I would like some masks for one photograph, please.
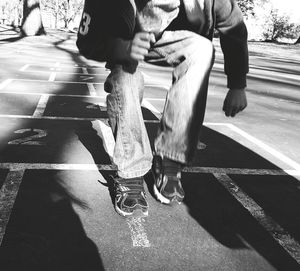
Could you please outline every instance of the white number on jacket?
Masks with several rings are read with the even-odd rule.
[[[89,25],[91,21],[91,19],[90,15],[85,12],[84,11],[82,18],[81,26],[79,30],[80,34],[83,35],[87,35],[87,34],[89,30]]]

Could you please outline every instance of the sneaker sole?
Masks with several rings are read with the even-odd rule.
[[[115,209],[118,214],[124,217],[147,217],[148,215],[148,210],[144,212],[140,209],[135,210],[131,213],[129,213],[122,211],[119,207],[115,205]]]

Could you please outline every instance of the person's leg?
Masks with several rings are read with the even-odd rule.
[[[155,151],[158,156],[162,158],[165,165],[159,166],[161,161],[154,160],[154,166],[157,168],[162,167],[162,169],[155,171],[160,172],[155,179],[160,178],[156,183],[156,191],[160,200],[165,203],[170,203],[173,199],[179,202],[183,200],[184,193],[180,183],[180,164],[187,164],[191,159],[196,148],[199,132],[203,122],[207,95],[208,81],[214,58],[214,49],[211,41],[192,32],[188,31],[166,31],[153,49],[152,56],[149,60],[154,63],[160,58],[155,59],[154,55],[160,55],[162,59],[171,65],[175,66],[173,74],[173,83],[171,88],[168,93],[157,137],[155,141]],[[167,168],[165,174],[170,176],[164,176],[164,168]],[[172,183],[172,187],[168,187],[168,183]]]
[[[143,176],[150,170],[152,163],[152,153],[150,145],[141,110],[141,103],[143,94],[144,82],[142,75],[135,67],[127,67],[123,65],[116,65],[111,68],[111,73],[107,78],[105,84],[105,90],[109,93],[107,96],[107,111],[110,123],[115,139],[115,145],[113,157],[113,163],[117,166],[118,172],[118,178],[116,178],[117,192],[115,202],[115,206],[118,213],[124,216],[131,215],[138,209],[142,211],[144,215],[147,215],[148,209],[143,186]]]
[[[110,123],[115,139],[116,144],[114,149],[113,160],[118,169],[118,175],[123,178],[131,178],[145,175],[151,167],[152,159],[152,153],[150,145],[141,110],[141,102],[143,94],[144,82],[142,75],[138,69],[133,72],[127,70],[127,68],[122,65],[115,65],[106,80],[105,85],[105,91],[109,93],[107,96],[107,111]]]
[[[214,57],[214,50],[211,41],[192,32],[186,31],[176,31],[172,32],[166,32],[160,42],[169,45],[160,47],[159,50],[165,54],[168,62],[176,64],[173,74],[173,83],[171,88],[168,93],[162,119],[160,124],[158,136],[155,141],[155,147],[156,153],[181,163],[186,164],[190,161],[194,152],[198,137],[199,130],[203,121],[205,109],[209,75],[212,67]]]

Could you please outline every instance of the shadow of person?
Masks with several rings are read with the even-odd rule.
[[[189,214],[218,242],[224,246],[236,250],[255,250],[278,270],[298,270],[299,265],[272,236],[270,232],[257,220],[245,208],[218,180],[212,173],[198,171],[191,173],[189,167],[195,167],[202,170],[207,169],[218,171],[233,168],[237,169],[237,173],[227,175],[248,195],[280,225],[284,225],[284,229],[288,231],[296,240],[300,241],[298,220],[300,208],[296,207],[300,204],[299,187],[299,182],[286,174],[276,176],[268,174],[268,170],[281,171],[278,167],[254,152],[230,138],[204,126],[200,136],[201,143],[191,164],[185,170],[182,175],[182,184],[186,194],[184,202],[188,209]],[[155,198],[153,191],[154,180],[150,171],[145,177],[149,192]],[[245,174],[244,169],[258,170],[262,169],[266,170],[266,175]],[[152,148],[155,135],[154,128],[152,124],[147,126],[150,137]]]
[[[254,249],[279,270],[297,270],[298,266],[296,262],[271,235],[267,228],[262,226],[260,221],[255,219],[255,214],[251,214],[245,208],[223,185],[213,174],[205,173],[190,173],[188,171],[183,174],[182,182],[186,195],[184,203],[188,208],[190,215],[219,242],[226,247],[233,249]],[[266,174],[260,177],[259,173],[251,175],[243,173],[244,169],[260,170],[258,169],[281,171],[278,167],[259,155],[232,139],[207,127],[203,127],[200,138],[203,148],[197,150],[191,166],[200,166],[204,168],[211,168],[215,170],[237,168],[237,174],[227,174],[238,186],[237,194],[242,191],[269,214],[281,225],[297,239],[298,234],[294,227],[298,208],[293,207],[300,199],[297,193],[300,184],[292,177],[287,175],[275,176]],[[293,199],[294,203],[285,201],[285,196]],[[283,199],[281,206],[277,203],[279,198]]]
[[[88,209],[87,204],[73,195],[61,184],[61,180],[56,178],[55,173],[51,173],[44,171],[26,173],[9,223],[1,248],[0,259],[1,270],[6,271],[23,270],[80,271],[85,270],[89,271],[104,270],[103,264],[99,254],[98,249],[91,239],[87,237],[79,217],[72,206],[72,204],[78,205],[82,208]]]
[[[111,160],[109,155],[104,147],[103,140],[101,136],[103,135],[98,134],[97,130],[95,130],[93,124],[90,122],[84,122],[76,129],[76,133],[80,142],[82,143],[92,156],[95,164],[100,165],[107,165],[111,166]],[[112,204],[114,205],[115,192],[114,191],[114,181],[113,177],[117,174],[115,169],[114,171],[112,166],[112,170],[99,170],[100,174],[101,174],[105,181],[98,180],[99,183],[104,186],[108,189]]]

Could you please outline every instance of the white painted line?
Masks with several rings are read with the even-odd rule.
[[[97,109],[98,111],[99,107],[106,107],[106,101],[98,101],[94,103],[87,106],[86,107],[86,108],[91,109]],[[86,97],[90,97],[92,96],[88,96]],[[101,108],[100,109],[101,111]]]
[[[0,191],[0,245],[1,245],[6,229],[15,201],[16,198],[18,193],[19,188],[23,178],[25,170],[23,169],[13,170],[9,172],[6,178]]]
[[[52,72],[49,77],[48,81],[51,82],[55,81],[56,76],[56,72]]]
[[[145,98],[149,101],[158,101],[165,102],[166,100],[166,98]]]
[[[150,247],[151,245],[148,239],[146,231],[143,225],[143,224],[145,221],[145,219],[141,218],[127,218],[126,221],[129,227],[131,234],[132,243],[134,247]]]
[[[93,65],[85,66],[80,65],[76,64],[74,65],[72,61],[68,62],[64,62],[66,63],[60,62],[58,63],[60,63],[59,67],[63,69],[66,68],[74,68],[72,67],[81,68],[89,68],[95,70],[95,69],[106,70],[104,66],[98,66],[98,67]],[[49,63],[45,63],[43,58],[43,63],[38,63],[39,66],[43,66],[48,67],[53,64],[53,59],[50,61],[49,59]]]
[[[33,114],[34,117],[42,117],[46,108],[49,98],[49,95],[43,94],[40,99],[36,108],[35,112]]]
[[[97,93],[95,88],[93,84],[91,83],[87,83],[88,88],[89,90],[90,96],[95,97],[97,96]]]
[[[79,170],[96,171],[103,170],[112,171],[117,169],[114,165],[98,164],[66,164],[44,163],[0,163],[0,169],[8,169],[13,171],[26,169],[31,170],[43,170],[41,169],[48,170]]]
[[[189,173],[219,174],[236,175],[252,175],[275,176],[300,176],[300,172],[292,170],[281,170],[259,169],[230,168],[204,167],[185,167],[182,171]],[[7,169],[11,170],[26,169],[37,170],[41,169],[50,170],[109,170],[114,170],[117,168],[113,165],[101,164],[68,164],[46,163],[0,163],[0,169]]]
[[[104,95],[98,95],[94,96],[88,95],[83,95],[69,94],[65,94],[47,93],[43,92],[43,94],[50,96],[65,97],[73,97],[84,98],[89,97],[105,99],[107,95],[105,92]],[[0,93],[6,93],[20,95],[33,95],[40,96],[41,94],[42,93],[34,92],[24,92],[6,91],[1,91]],[[165,100],[166,99],[154,98],[145,98],[146,100],[151,101],[160,101],[164,102]],[[12,79],[11,79],[12,81],[14,80]],[[95,84],[94,82],[93,85]]]
[[[60,94],[46,93],[44,91],[42,95],[45,95],[57,97],[67,97],[84,98],[93,98],[106,99],[106,96],[108,95],[93,96],[93,97],[90,95],[85,95],[67,94]],[[0,93],[3,94],[3,93],[7,94],[24,95],[29,95],[40,96],[41,94],[42,93],[34,92],[19,92],[5,91],[1,91]],[[106,107],[106,104],[105,105]]]
[[[2,114],[1,113],[0,118],[6,118],[25,119],[29,119],[46,120],[50,120],[69,121],[89,121],[100,120],[104,122],[108,119],[106,118],[95,118],[75,117],[68,117],[50,116],[38,116],[20,115],[8,115]],[[144,120],[145,123],[159,123],[159,121],[157,120]]]
[[[228,123],[217,123],[207,122],[202,123],[205,125],[212,126],[228,126]]]
[[[52,72],[49,77],[48,81],[51,82],[55,81],[55,80],[57,73],[56,72]],[[54,66],[56,69],[57,70],[60,65],[60,62],[56,62],[54,65]]]
[[[21,71],[23,72],[29,68],[30,64],[26,64],[21,68],[18,70]]]
[[[84,74],[89,74],[87,68],[85,67],[83,67],[81,68]]]
[[[87,77],[80,76],[81,79],[82,77],[82,81],[86,81],[94,79],[94,76],[85,76]]]
[[[300,176],[300,171],[283,169],[258,169],[236,168],[226,168],[204,167],[185,167],[182,171],[189,173],[201,173],[212,174],[217,173],[231,175],[258,175],[277,176]]]
[[[145,84],[145,87],[151,87],[160,88],[164,89],[168,91],[170,88],[171,87],[167,85],[157,84]]]
[[[108,155],[110,156],[111,160],[112,161],[114,150],[115,145],[115,141],[114,137],[112,133],[111,127],[107,124],[106,123],[108,122],[105,122],[98,120],[92,122],[93,124],[93,128],[98,132],[99,132],[98,134],[102,139],[104,147]],[[97,129],[97,125],[99,128],[101,129]]]
[[[8,79],[4,80],[1,84],[0,82],[0,90],[1,90],[8,86],[13,80],[14,79]]]
[[[243,207],[250,212],[250,213],[258,222],[275,240],[279,245],[285,249],[288,254],[300,264],[300,244],[287,232],[278,224],[274,221],[272,217],[268,216],[262,208],[250,197],[239,188],[229,176],[225,174],[215,173],[214,175],[216,178],[237,201],[242,204]]]
[[[44,80],[28,79],[19,79],[17,78],[12,80],[17,81],[33,82],[40,83],[40,82],[45,83],[49,82],[49,78],[48,80]],[[55,83],[73,84],[82,84],[86,85],[87,84],[86,82],[76,81],[60,81],[56,80]],[[104,84],[103,82],[96,83],[98,82],[93,82],[93,84],[101,85],[105,85]]]
[[[272,148],[267,145],[261,141],[252,136],[239,128],[232,124],[227,124],[228,127],[237,133],[246,138],[246,139],[260,147],[262,149],[269,153],[286,164],[293,168],[297,171],[300,171],[300,164],[299,164],[283,154]]]

